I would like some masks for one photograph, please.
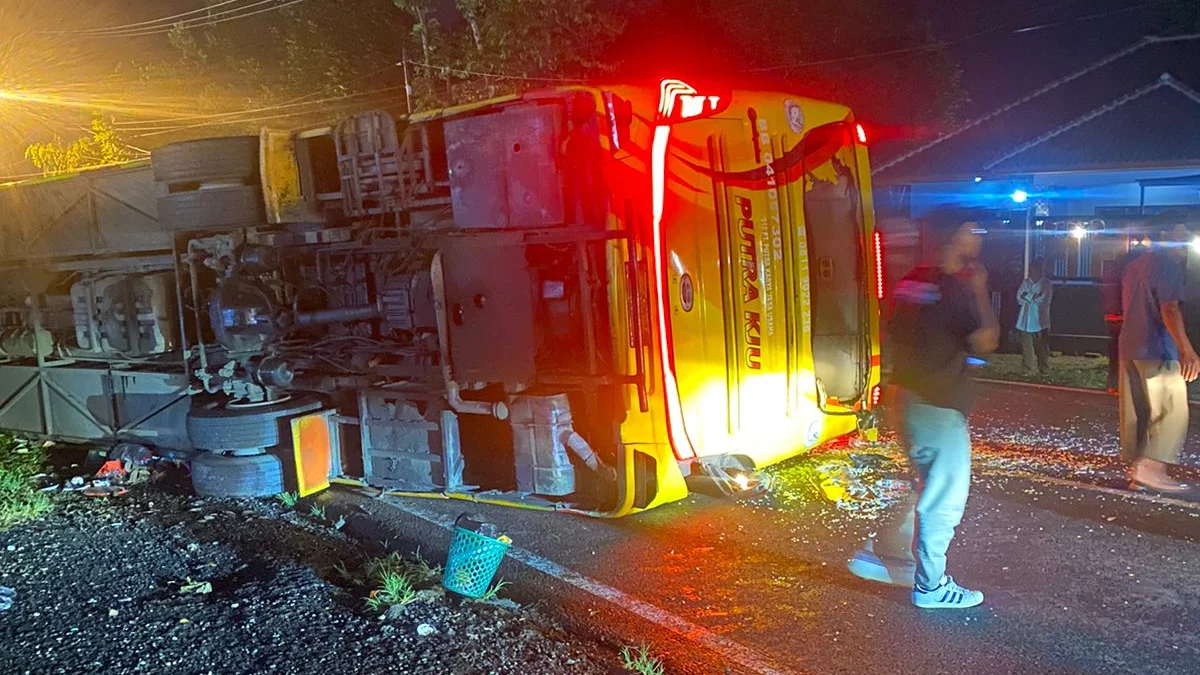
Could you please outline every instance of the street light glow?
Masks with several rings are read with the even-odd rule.
[[[1077,225],[1071,232],[1071,236],[1078,240],[1083,240],[1088,234],[1088,230],[1081,225]]]
[[[1027,201],[1029,196],[1027,191],[1019,189],[1016,189],[1010,196],[1013,202],[1018,204],[1022,204]]]
[[[1192,248],[1198,253],[1200,253],[1200,235],[1193,237],[1191,244]]]

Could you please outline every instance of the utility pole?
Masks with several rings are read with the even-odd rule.
[[[404,85],[406,100],[406,115],[412,115],[412,105],[411,101],[412,89],[410,84],[408,66],[409,62],[407,58],[407,51],[406,48],[402,50],[402,61],[404,80]]]
[[[1024,262],[1023,266],[1024,274],[1024,278],[1029,278],[1029,270],[1031,261],[1032,245],[1032,231],[1031,224],[1032,206],[1025,209],[1024,238]]]

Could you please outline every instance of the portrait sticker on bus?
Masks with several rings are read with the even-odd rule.
[[[795,133],[802,133],[804,128],[804,113],[800,106],[793,100],[787,99],[784,103],[786,116],[790,129]]]

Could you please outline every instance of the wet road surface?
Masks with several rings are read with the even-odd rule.
[[[781,470],[773,496],[742,504],[699,496],[637,517],[611,522],[501,508],[470,507],[506,530],[516,546],[625,595],[610,602],[510,559],[501,570],[519,599],[539,602],[561,614],[578,629],[621,644],[647,644],[668,663],[667,673],[1133,673],[1200,673],[1200,504],[1127,494],[1115,456],[1116,406],[1112,397],[987,385],[975,416],[976,469],[968,512],[950,553],[950,571],[960,582],[986,592],[985,606],[969,610],[933,612],[913,609],[907,591],[857,580],[845,571],[844,563],[865,536],[883,524],[869,500],[853,511],[826,500],[811,478],[832,461],[854,466],[845,448],[798,460]],[[397,537],[442,556],[449,534],[403,511],[417,510],[427,518],[454,517],[465,505],[433,500],[377,501],[365,506],[375,514],[389,513]],[[621,597],[648,603],[682,624],[635,617],[623,610]],[[887,442],[848,452],[896,458],[896,448]],[[687,632],[721,640],[731,649],[698,647]],[[1193,468],[1199,463],[1194,443],[1185,459]],[[1200,470],[1188,468],[1183,475],[1200,479]]]

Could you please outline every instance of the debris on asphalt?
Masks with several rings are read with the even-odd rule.
[[[771,469],[771,493],[764,498],[752,501],[753,505],[786,508],[800,502],[814,502],[827,504],[835,508],[839,514],[856,519],[875,519],[893,505],[903,500],[911,491],[911,483],[903,479],[904,469],[895,452],[884,454],[890,448],[885,444],[877,446],[878,453],[849,452],[839,449],[814,454],[800,458]]]
[[[359,541],[314,521],[274,500],[221,500],[198,498],[187,492],[186,477],[134,486],[121,499],[91,500],[72,493],[55,494],[56,510],[41,519],[12,527],[0,549],[0,580],[20,590],[21,598],[0,620],[0,659],[4,672],[103,672],[151,675],[189,675],[198,671],[228,674],[314,675],[332,672],[351,662],[362,672],[403,672],[411,674],[492,673],[499,675],[559,675],[568,659],[572,675],[609,675],[620,656],[591,637],[572,634],[537,608],[466,601],[444,592],[439,583],[441,568],[420,558],[387,551],[382,557],[402,561],[404,574],[423,575],[417,599],[383,620],[363,605],[370,588],[358,572],[345,579],[336,569],[361,570],[380,555],[376,543]],[[97,580],[103,580],[103,596],[98,596]]]
[[[16,590],[10,587],[0,586],[0,611],[6,611],[12,608],[16,597]]]
[[[211,582],[207,581],[193,581],[189,576],[184,583],[180,586],[179,593],[183,594],[204,595],[212,593],[213,588]]]

